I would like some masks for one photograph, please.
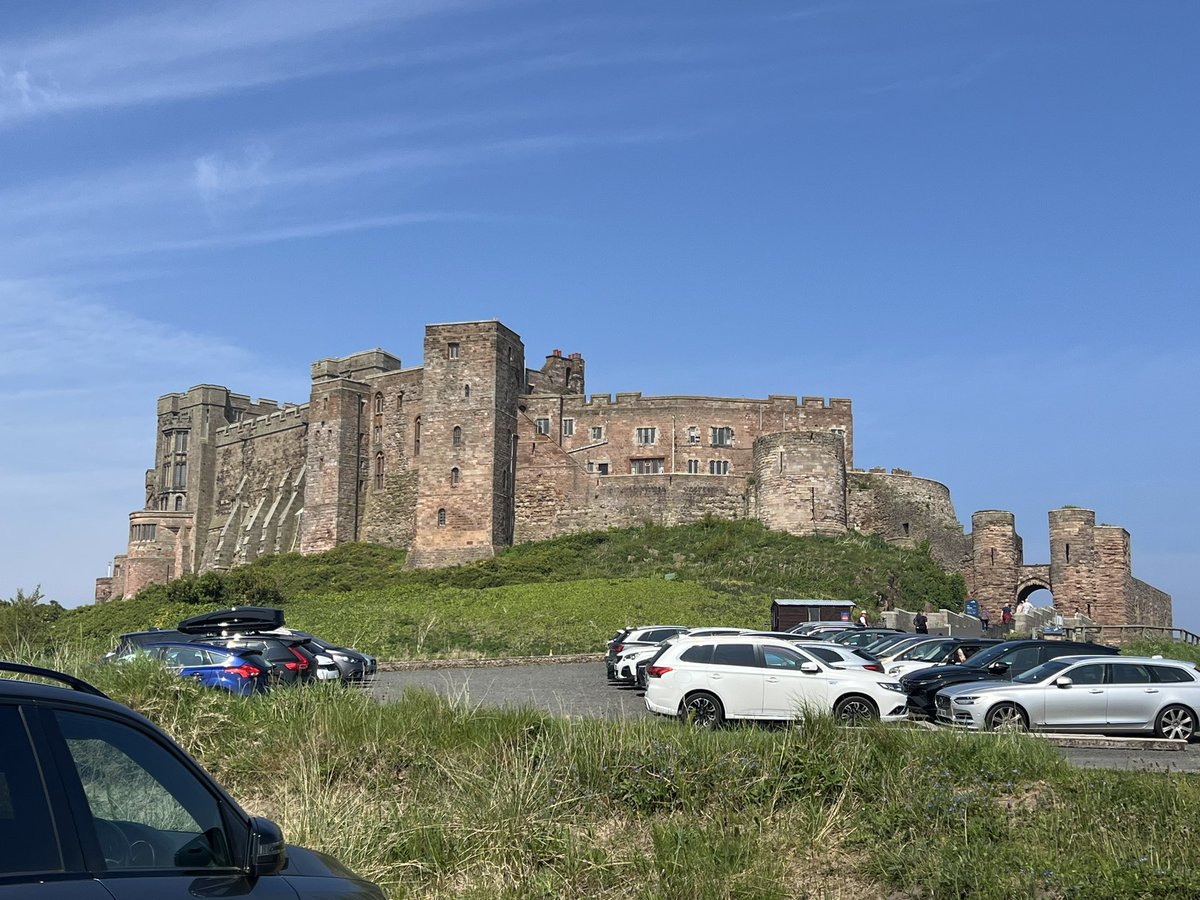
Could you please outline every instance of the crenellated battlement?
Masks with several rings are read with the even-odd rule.
[[[728,397],[713,395],[658,395],[644,396],[641,391],[615,393],[615,401],[612,393],[594,393],[584,399],[581,405],[588,408],[603,407],[637,407],[648,408],[668,406],[686,406],[709,404],[724,407],[743,405],[751,407],[767,407],[777,410],[783,409],[792,410],[839,410],[850,412],[853,403],[848,399],[838,398],[804,397],[802,404],[795,395],[770,395],[766,398]]]
[[[309,403],[296,405],[286,404],[281,408],[277,406],[270,412],[214,429],[214,434],[219,445],[223,443],[222,438],[244,439],[248,437],[271,434],[297,427],[306,424]],[[264,401],[260,400],[254,408],[261,408]]]

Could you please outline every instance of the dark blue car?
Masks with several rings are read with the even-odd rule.
[[[245,696],[261,693],[267,691],[270,666],[259,654],[202,643],[176,642],[146,643],[135,654],[147,655],[160,660],[171,670],[182,677],[193,678],[205,686],[220,688]]]

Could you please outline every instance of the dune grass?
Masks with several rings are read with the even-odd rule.
[[[1080,771],[1036,739],[1020,735],[965,735],[891,726],[845,730],[824,719],[789,728],[742,727],[700,734],[669,720],[597,721],[557,719],[535,712],[479,709],[415,690],[392,704],[378,704],[363,692],[321,686],[244,699],[206,690],[149,665],[103,666],[61,655],[49,662],[82,675],[164,726],[252,812],[278,820],[290,840],[332,853],[398,897],[468,898],[503,897],[755,898],[792,897],[1192,897],[1200,895],[1194,836],[1200,832],[1200,780],[1197,776]]]

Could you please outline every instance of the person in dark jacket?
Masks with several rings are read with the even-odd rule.
[[[924,611],[919,611],[913,619],[914,632],[918,634],[928,634],[928,620]]]

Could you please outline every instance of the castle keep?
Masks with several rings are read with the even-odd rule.
[[[572,532],[643,524],[681,525],[704,517],[755,518],[772,528],[800,535],[871,532],[904,547],[926,542],[936,560],[965,577],[971,595],[993,610],[1047,587],[1060,608],[1080,608],[1102,624],[1171,624],[1171,597],[1131,576],[1129,532],[1096,523],[1092,511],[1068,507],[1050,512],[1051,563],[1027,566],[1011,512],[978,511],[965,535],[946,486],[899,469],[854,469],[851,401],[775,395],[760,399],[690,396],[644,397],[639,393],[585,394],[585,359],[554,351],[539,369],[527,368],[521,337],[496,320],[426,326],[423,365],[410,367],[380,349],[314,362],[308,403],[281,405],[205,384],[159,398],[155,466],[146,472],[144,508],[130,514],[128,553],[114,558],[111,577],[97,579],[96,602],[131,596],[149,584],[246,563],[266,553],[325,551],[345,542],[362,541],[407,548],[410,566],[442,566],[491,557],[506,546]]]

